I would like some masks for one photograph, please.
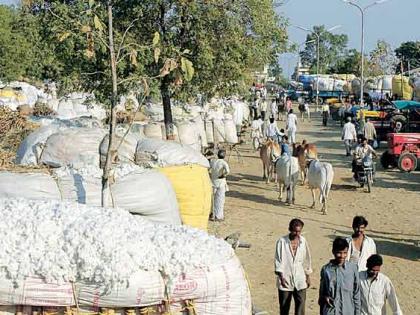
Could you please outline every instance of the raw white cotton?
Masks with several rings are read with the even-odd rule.
[[[140,269],[148,271],[159,271],[170,281],[183,273],[196,268],[204,268],[225,262],[234,255],[231,247],[225,242],[197,229],[184,226],[175,226],[154,224],[140,218],[135,219],[127,211],[116,208],[108,209],[97,207],[90,207],[74,203],[19,199],[0,199],[0,272],[0,277],[15,281],[30,276],[39,276],[51,283],[62,283],[68,281],[86,281],[111,288],[116,284],[127,282],[131,275]]]

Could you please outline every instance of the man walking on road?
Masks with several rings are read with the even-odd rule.
[[[330,113],[329,105],[328,104],[324,104],[322,107],[322,120],[323,126],[327,126],[328,120]]]
[[[224,221],[224,212],[225,194],[228,189],[226,178],[230,171],[229,167],[227,163],[224,159],[226,154],[225,150],[219,150],[218,155],[218,159],[214,159],[210,161],[210,172],[213,188],[213,196],[212,219],[215,221]]]
[[[352,227],[354,232],[352,236],[347,238],[349,245],[349,254],[346,260],[354,263],[358,265],[358,271],[366,271],[366,264],[368,259],[371,255],[376,254],[376,245],[373,239],[365,235],[365,230],[369,222],[362,216],[355,216],[353,220]]]
[[[279,293],[280,315],[288,315],[290,310],[291,301],[293,296],[295,307],[295,315],[305,315],[306,289],[310,287],[310,275],[312,272],[310,251],[307,243],[305,239],[301,234],[304,224],[300,219],[292,219],[289,224],[289,234],[279,239],[276,244],[275,261],[275,272],[277,276],[277,286]]]
[[[297,116],[293,113],[293,109],[290,109],[289,114],[287,117],[286,129],[288,130],[288,135],[290,143],[292,144],[296,143],[296,139],[297,125],[298,120]]]
[[[372,146],[377,136],[375,127],[374,126],[372,122],[368,119],[366,119],[366,122],[364,126],[363,131],[364,136],[367,140],[369,145]]]
[[[335,258],[322,267],[319,294],[320,315],[361,315],[360,296],[359,274],[357,269],[357,265],[346,261],[348,250],[348,243],[344,238],[338,237],[334,240],[332,251]]]
[[[360,280],[361,302],[361,315],[386,315],[386,301],[387,299],[392,311],[392,315],[401,315],[403,314],[400,308],[394,286],[388,277],[380,272],[381,267],[383,263],[383,260],[381,256],[376,254],[369,257],[367,261],[367,271],[360,272],[359,276]]]
[[[351,154],[352,143],[356,142],[357,136],[356,130],[354,125],[351,121],[351,120],[350,116],[345,119],[348,121],[344,124],[342,132],[342,137],[341,137],[344,142],[344,143],[346,150],[346,156],[350,156]]]

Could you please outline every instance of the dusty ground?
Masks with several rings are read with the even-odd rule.
[[[242,232],[242,239],[252,244],[252,249],[238,249],[237,253],[241,260],[250,280],[253,302],[271,314],[278,314],[277,294],[273,269],[274,248],[276,240],[287,233],[288,222],[295,217],[301,218],[305,223],[304,234],[311,247],[314,273],[312,277],[312,287],[308,290],[307,303],[307,314],[317,314],[317,297],[320,269],[331,257],[331,242],[337,236],[346,236],[351,234],[351,223],[354,215],[364,215],[369,221],[367,234],[375,239],[379,253],[384,256],[383,272],[389,276],[395,285],[400,303],[404,314],[420,314],[420,261],[420,181],[420,172],[405,174],[397,170],[385,171],[378,165],[377,179],[371,194],[364,192],[351,178],[350,160],[344,154],[344,148],[340,140],[340,126],[336,125],[322,128],[319,117],[298,125],[298,141],[306,139],[317,144],[321,159],[332,163],[335,173],[333,189],[329,199],[329,215],[321,215],[318,204],[316,210],[310,209],[311,195],[308,188],[299,186],[297,190],[297,205],[287,206],[277,200],[278,194],[274,183],[268,184],[262,181],[262,167],[257,153],[253,152],[248,138],[247,143],[240,146],[239,150],[244,159],[241,164],[234,154],[230,159],[232,173],[229,178],[230,192],[228,192],[225,212],[226,220],[222,223],[210,223],[210,233],[225,236],[236,231]],[[284,122],[279,122],[279,127],[284,127]]]

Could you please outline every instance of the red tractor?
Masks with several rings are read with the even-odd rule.
[[[394,167],[398,167],[401,171],[408,172],[415,171],[420,164],[420,133],[389,133],[388,136],[388,150],[383,153],[381,157],[381,162],[382,166],[386,169]]]

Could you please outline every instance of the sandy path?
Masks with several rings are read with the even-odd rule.
[[[332,163],[335,171],[333,190],[330,196],[328,216],[321,215],[318,204],[316,210],[308,209],[312,201],[309,188],[298,186],[296,196],[296,205],[288,207],[278,201],[275,183],[265,184],[262,180],[262,167],[257,153],[252,151],[249,139],[239,149],[245,161],[240,164],[234,154],[230,160],[232,174],[229,178],[230,191],[228,195],[225,213],[226,219],[224,223],[210,223],[209,231],[222,237],[237,231],[242,232],[242,239],[253,244],[251,249],[239,249],[237,252],[249,276],[253,301],[270,314],[278,314],[277,294],[273,270],[274,249],[276,240],[287,233],[288,221],[297,216],[305,222],[304,234],[311,247],[314,273],[312,277],[312,287],[308,290],[307,303],[307,314],[318,314],[317,300],[320,268],[330,259],[332,238],[350,235],[352,218],[356,214],[364,215],[369,221],[367,234],[375,239],[379,253],[384,256],[383,272],[389,276],[395,285],[402,309],[405,314],[420,314],[420,261],[420,247],[416,246],[420,241],[420,173],[404,174],[397,170],[383,171],[378,164],[377,180],[371,194],[366,193],[351,180],[350,159],[344,156],[344,148],[340,140],[340,127],[332,125],[326,128],[322,127],[319,118],[308,122],[300,123],[297,140],[306,139],[317,144],[321,159]],[[284,122],[279,122],[279,127],[284,127]]]

